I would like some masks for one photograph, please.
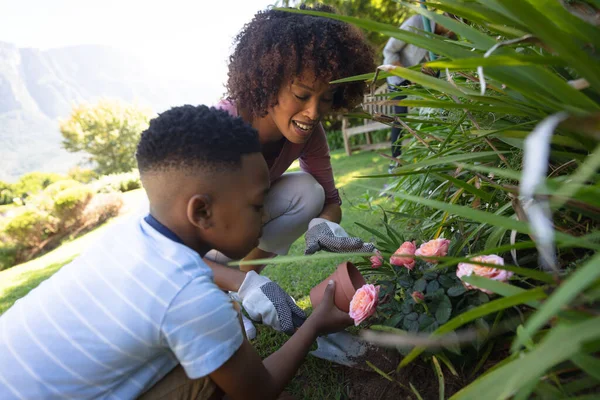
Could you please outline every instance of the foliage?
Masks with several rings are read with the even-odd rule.
[[[32,172],[22,176],[16,183],[12,185],[12,191],[15,195],[17,197],[24,199],[32,195],[34,195],[40,192],[50,185],[61,180],[68,179],[64,176],[56,173]]]
[[[90,169],[82,168],[77,166],[70,169],[67,174],[69,178],[82,183],[87,184],[94,180],[99,178],[99,176],[94,170]]]
[[[74,223],[79,219],[85,208],[91,199],[94,193],[92,189],[86,186],[81,185],[78,187],[72,187],[64,190],[57,194],[54,200],[53,215],[60,219],[63,226]]]
[[[338,130],[334,131],[327,131],[326,137],[330,150],[344,149],[344,144],[342,132]],[[373,143],[381,142],[387,140],[389,135],[389,130],[379,130],[381,131],[371,132]],[[366,144],[366,135],[356,135],[350,137],[350,143],[351,147]]]
[[[286,6],[302,3],[310,5],[325,4],[334,7],[338,13],[345,15],[350,15],[365,19],[373,20],[398,26],[408,15],[407,10],[394,1],[376,0],[315,0],[293,1],[283,1]],[[382,50],[388,39],[386,35],[373,31],[366,32],[367,38],[378,50]]]
[[[12,184],[6,182],[0,181],[0,205],[10,204],[13,203],[13,200],[16,196],[14,192],[13,185],[10,185]]]
[[[133,171],[102,176],[96,181],[91,184],[97,193],[108,193],[116,191],[121,192],[126,192],[132,190],[138,189],[142,187],[138,169],[134,169]]]
[[[446,268],[436,270],[435,265],[418,259],[416,265],[412,271],[404,267],[392,265],[387,261],[376,271],[379,276],[378,282],[382,286],[381,295],[385,300],[378,308],[379,317],[384,319],[383,325],[400,328],[410,332],[425,332],[430,333],[434,331],[453,317],[457,316],[470,309],[488,302],[490,298],[484,293],[473,291],[467,291],[458,278],[453,270]],[[421,293],[425,296],[422,301],[412,295],[416,292]],[[363,274],[368,275],[370,271],[364,271]]]
[[[113,193],[100,193],[95,195],[85,208],[83,212],[82,218],[85,223],[89,225],[96,225],[118,215],[120,210],[123,205],[123,196],[119,193],[111,192]]]
[[[36,209],[28,209],[9,220],[4,227],[4,234],[14,242],[22,246],[29,247],[34,247],[38,245],[51,234],[56,231],[57,221],[54,217],[47,213]]]
[[[151,115],[149,111],[134,105],[128,105],[118,101],[102,100],[95,104],[82,104],[74,107],[69,119],[61,121],[60,128],[63,138],[63,147],[70,152],[76,152],[83,151],[89,154],[89,161],[96,166],[96,171],[100,174],[111,174],[129,171],[136,167],[135,151],[141,133],[148,125]]]
[[[598,385],[597,380],[586,386],[565,383],[597,377],[597,344],[600,338],[599,311],[600,264],[598,223],[600,215],[600,182],[597,170],[600,166],[600,60],[596,55],[600,44],[600,29],[574,16],[558,1],[511,0],[427,1],[428,8],[452,13],[463,19],[455,20],[408,3],[402,3],[412,11],[423,14],[457,33],[457,40],[399,30],[394,26],[346,16],[329,16],[426,48],[440,57],[427,65],[444,71],[441,80],[421,73],[419,69],[394,68],[388,72],[409,79],[413,85],[401,91],[410,97],[401,103],[419,111],[418,123],[389,117],[382,120],[401,124],[410,140],[405,146],[394,175],[380,176],[392,180],[388,193],[395,201],[395,206],[387,209],[389,230],[382,232],[367,229],[381,247],[399,237],[414,239],[446,237],[455,243],[437,267],[442,271],[479,254],[502,254],[516,265],[503,266],[516,274],[510,283],[495,282],[475,275],[462,278],[466,283],[496,293],[497,298],[455,316],[435,330],[431,339],[435,342],[485,316],[498,322],[476,367],[461,362],[474,377],[502,342],[512,342],[509,356],[452,397],[458,399],[494,398],[528,398],[533,394],[547,398],[575,397]],[[427,347],[415,347],[400,363],[401,368],[423,354]],[[404,333],[396,341],[405,343],[411,339]],[[511,316],[512,309],[519,312],[516,319]],[[372,80],[373,76],[354,78]]]

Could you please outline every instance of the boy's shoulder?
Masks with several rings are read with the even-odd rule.
[[[81,256],[82,262],[89,263],[119,264],[125,274],[134,273],[152,272],[152,276],[162,277],[168,280],[177,279],[177,286],[196,278],[204,276],[212,281],[214,277],[212,271],[197,252],[182,244],[177,242],[158,231],[146,221],[144,216],[138,214],[125,217],[107,229],[99,239],[90,245]]]

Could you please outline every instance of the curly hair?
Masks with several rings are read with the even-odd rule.
[[[209,170],[235,169],[240,167],[242,155],[261,151],[257,131],[240,118],[233,117],[225,111],[202,105],[198,106],[186,105],[169,109],[150,121],[149,126],[142,134],[137,148],[136,157],[140,173],[151,171],[171,169],[202,168]]]
[[[230,58],[227,87],[228,99],[243,107],[255,117],[261,117],[267,114],[267,110],[277,104],[277,96],[282,84],[299,75],[305,70],[314,71],[317,80],[327,82],[342,78],[374,71],[375,67],[373,50],[360,30],[346,23],[327,18],[286,12],[269,9],[256,14],[251,22],[245,25],[234,41],[235,50]],[[349,109],[361,102],[365,86],[363,82],[353,82],[339,87],[334,96],[332,110]],[[320,5],[313,8],[302,5],[299,9],[335,13],[332,7]]]

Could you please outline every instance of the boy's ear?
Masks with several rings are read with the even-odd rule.
[[[187,216],[190,223],[199,228],[203,229],[207,229],[213,226],[212,218],[213,214],[212,205],[212,200],[210,196],[206,194],[196,194],[189,199],[187,207]]]

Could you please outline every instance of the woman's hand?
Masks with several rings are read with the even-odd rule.
[[[309,255],[321,250],[337,253],[350,252],[365,252],[369,253],[373,252],[375,248],[373,244],[363,242],[360,238],[350,237],[341,226],[336,223],[327,220],[323,218],[314,218],[309,224],[309,228],[305,236],[306,244],[305,255]]]

